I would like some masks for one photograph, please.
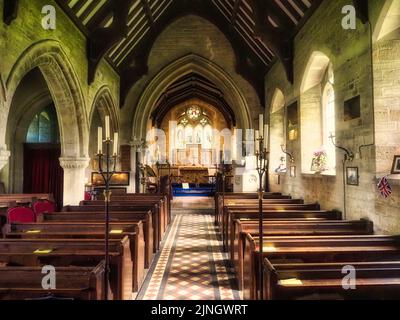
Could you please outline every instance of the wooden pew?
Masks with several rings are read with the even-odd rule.
[[[0,300],[25,300],[46,298],[50,296],[56,299],[91,300],[100,300],[104,299],[104,260],[94,267],[56,267],[56,289],[43,289],[42,282],[44,275],[41,267],[0,267]],[[112,301],[112,293],[109,296]]]
[[[55,267],[80,266],[90,267],[97,266],[104,258],[104,240],[87,239],[3,239],[0,242],[0,263],[6,263],[7,266],[38,266],[51,265]],[[129,247],[129,240],[127,237],[122,240],[115,240],[111,239],[109,244],[110,256],[110,286],[114,296],[118,300],[130,300],[133,292],[132,283],[132,270],[131,251]]]
[[[37,200],[47,200],[54,201],[53,195],[49,194],[1,194],[0,197],[0,205],[9,205],[9,203],[19,203],[21,202],[25,204],[26,203],[31,203]]]
[[[280,300],[301,299],[305,300],[316,299],[330,299],[335,296],[342,299],[371,299],[376,300],[387,299],[391,300],[400,298],[400,261],[380,262],[357,262],[317,263],[277,264],[272,264],[268,259],[264,259],[264,300]],[[356,274],[356,288],[351,290],[344,290],[342,283],[345,274],[341,273],[345,266],[351,266],[355,268]]]
[[[11,239],[104,239],[105,227],[105,223],[64,223],[56,223],[12,224],[8,226],[8,230],[4,237]],[[111,223],[110,228],[110,238],[120,240],[128,237],[130,241],[131,257],[133,265],[132,285],[134,292],[138,291],[144,278],[145,258],[145,247],[143,229],[143,223],[139,221],[135,223]]]
[[[284,261],[287,262],[302,262],[307,263],[316,262],[373,261],[396,260],[400,259],[400,236],[385,236],[363,235],[361,236],[308,236],[286,237],[269,237],[264,240],[264,251],[261,258],[268,258],[273,264]],[[243,298],[252,300],[259,298],[258,289],[258,265],[259,253],[258,238],[246,233],[245,239],[243,257]]]
[[[159,250],[160,245],[163,232],[160,221],[161,221],[161,217],[158,205],[156,204],[146,204],[130,202],[125,204],[121,203],[111,203],[109,208],[110,212],[127,212],[131,213],[148,211],[151,212],[153,225],[153,243],[155,247],[155,252]],[[62,211],[65,212],[103,212],[104,215],[104,202],[103,205],[92,205],[70,206],[65,206]]]
[[[234,202],[239,202],[242,200],[258,200],[258,194],[254,193],[245,193],[241,194],[233,193],[226,193],[224,197],[221,193],[217,193],[215,197],[215,224],[219,226],[222,213],[223,207],[227,205],[227,203]],[[272,202],[280,200],[290,200],[293,198],[290,196],[284,196],[279,193],[265,193],[263,199]],[[303,201],[298,203],[304,203]]]
[[[131,201],[140,200],[142,199],[150,201],[150,200],[157,201],[162,201],[164,208],[165,206],[165,211],[167,214],[167,225],[169,225],[171,221],[171,200],[169,196],[167,195],[145,194],[128,194],[124,195],[120,195],[112,196],[111,199],[113,201],[121,201],[119,200],[127,201]]]
[[[171,214],[171,208],[170,199],[167,195],[149,194],[136,194],[129,193],[125,194],[112,194],[111,197],[111,201],[131,201],[140,200],[153,201],[160,204],[164,209],[167,214],[168,219],[167,220],[167,226],[170,222]],[[104,197],[105,196],[101,195],[97,197],[97,200],[101,200],[104,201]]]
[[[110,212],[110,224],[119,223],[133,223],[142,222],[143,226],[145,246],[145,267],[149,268],[156,248],[154,244],[154,226],[152,220],[152,214],[148,211],[141,212]],[[75,223],[104,223],[104,212],[60,212],[56,213],[46,214],[39,216],[38,223],[47,222],[55,222],[64,223],[62,222]]]
[[[373,235],[373,222],[365,220],[351,221],[334,220],[318,221],[300,220],[298,221],[264,221],[263,225],[264,237],[268,238],[272,236],[293,236],[342,235]],[[254,237],[259,237],[259,227],[258,220],[246,220],[234,219],[234,229],[231,234],[230,256],[233,261],[240,289],[243,287],[243,261],[244,237],[248,234]]]
[[[269,200],[263,200],[263,208],[267,210],[270,209],[279,210],[283,210],[286,208],[301,208],[298,206],[303,206],[304,210],[320,210],[319,204],[309,204],[305,205],[303,200],[299,199],[283,199],[279,200],[275,199]],[[258,210],[259,206],[258,201],[246,203],[239,200],[233,201],[226,201],[225,205],[222,209],[219,220],[219,227],[223,235],[228,222],[227,219],[227,210],[249,210],[253,209]]]
[[[263,213],[264,219],[270,220],[293,219],[300,219],[317,220],[321,219],[326,220],[341,220],[342,216],[340,212],[336,211],[319,210],[319,205],[280,205],[278,206],[263,206]],[[238,219],[244,219],[248,218],[253,219],[258,219],[259,215],[259,209],[252,209],[248,208],[240,209],[226,209],[224,215],[224,223],[222,231],[224,247],[227,249],[229,246],[229,242],[233,225],[233,220]]]

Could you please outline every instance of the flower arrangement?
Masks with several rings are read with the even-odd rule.
[[[315,151],[313,155],[312,162],[311,171],[319,172],[326,171],[327,169],[327,165],[328,159],[326,151],[324,149],[320,149],[320,150]]]

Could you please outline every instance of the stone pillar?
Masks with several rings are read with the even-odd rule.
[[[88,158],[60,158],[60,164],[64,171],[64,192],[63,201],[64,205],[78,205],[80,201],[84,200],[85,184],[85,169],[88,167],[90,159]]]
[[[0,148],[0,171],[7,165],[10,155],[10,151],[5,150]]]

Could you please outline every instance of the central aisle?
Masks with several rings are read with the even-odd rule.
[[[173,210],[174,220],[167,234],[161,251],[155,260],[142,289],[137,298],[143,300],[240,300],[239,293],[236,289],[235,278],[229,266],[228,257],[222,250],[222,246],[214,225],[213,210],[213,199],[205,198],[179,198],[174,201]]]

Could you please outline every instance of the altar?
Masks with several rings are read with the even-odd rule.
[[[189,166],[186,167],[179,167],[179,176],[182,183],[205,184],[209,183],[209,172],[207,167]]]

